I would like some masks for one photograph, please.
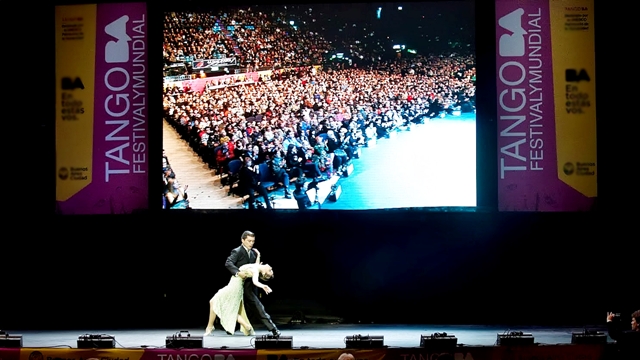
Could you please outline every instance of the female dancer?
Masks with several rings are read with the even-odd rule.
[[[273,276],[273,271],[270,265],[260,263],[260,253],[255,249],[252,250],[257,253],[256,263],[252,264],[247,264],[240,267],[238,276],[232,276],[229,284],[218,291],[210,301],[210,310],[209,321],[205,331],[205,336],[210,335],[214,329],[214,321],[218,315],[222,326],[229,335],[235,333],[236,323],[240,323],[242,332],[246,335],[254,335],[255,333],[247,317],[243,302],[243,283],[246,279],[253,282],[255,286],[262,289],[268,294],[272,292],[270,287],[260,282],[260,280],[270,280]]]

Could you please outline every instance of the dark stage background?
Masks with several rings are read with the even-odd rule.
[[[620,311],[634,308],[634,299],[625,300],[630,290],[623,274],[632,274],[636,266],[625,260],[624,251],[609,252],[623,245],[616,240],[623,238],[615,228],[606,230],[599,214],[525,214],[396,212],[367,213],[315,213],[304,216],[295,213],[226,215],[222,214],[177,214],[148,216],[57,218],[53,235],[38,245],[24,243],[18,267],[3,278],[20,286],[4,286],[0,319],[3,328],[83,328],[170,327],[205,326],[210,297],[230,279],[223,263],[232,248],[239,245],[241,232],[249,228],[257,234],[256,247],[262,252],[264,261],[273,265],[275,276],[270,285],[275,291],[263,300],[271,315],[290,316],[300,310],[308,316],[341,316],[347,321],[403,323],[480,324],[558,324],[577,325],[602,323],[606,310]],[[598,234],[606,234],[607,244]]]
[[[223,262],[231,249],[239,245],[241,232],[247,229],[257,232],[256,246],[275,270],[274,293],[262,299],[271,315],[289,316],[300,310],[309,316],[339,316],[348,321],[366,321],[398,323],[571,325],[602,324],[606,311],[637,311],[637,298],[631,296],[637,289],[637,241],[633,240],[631,209],[637,202],[630,182],[618,182],[631,173],[633,160],[627,145],[633,142],[620,136],[628,108],[620,105],[632,101],[618,84],[626,79],[619,71],[621,51],[612,40],[621,29],[616,5],[605,7],[596,1],[598,107],[599,204],[595,213],[495,213],[495,130],[494,39],[492,10],[479,8],[477,38],[478,71],[478,193],[482,211],[466,213],[405,210],[370,212],[255,213],[242,211],[211,213],[154,211],[126,216],[54,217],[54,115],[35,117],[40,129],[29,134],[39,144],[39,161],[52,165],[36,167],[39,180],[19,203],[29,209],[22,212],[6,208],[18,221],[6,226],[0,254],[2,266],[0,300],[0,329],[91,329],[161,327],[205,327],[209,298],[230,279]],[[32,19],[53,29],[53,10],[31,13]],[[14,16],[6,26],[13,28],[23,21]],[[161,123],[151,129],[161,139]],[[152,143],[153,149],[160,154],[161,143]],[[616,28],[605,26],[616,19]]]

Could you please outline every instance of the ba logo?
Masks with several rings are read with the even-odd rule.
[[[524,36],[527,32],[522,28],[522,17],[524,13],[524,9],[520,8],[500,18],[498,22],[502,28],[510,32],[510,34],[503,34],[500,38],[498,47],[500,57],[513,57],[524,56],[525,52],[525,41]]]
[[[129,16],[125,15],[107,25],[104,29],[105,33],[118,40],[106,42],[105,51],[105,61],[108,63],[126,63],[129,59],[129,46],[128,42],[132,40],[127,34],[127,24],[129,20]]]
[[[80,89],[84,89],[85,88],[82,81],[79,77],[76,77],[75,80],[68,77],[63,77],[61,83],[61,88],[64,90],[74,90],[78,88]]]
[[[63,167],[59,169],[59,171],[58,175],[61,180],[65,180],[68,179],[69,175],[69,170],[65,167]]]
[[[590,78],[586,70],[582,69],[579,72],[575,69],[566,69],[565,74],[565,78],[567,82],[576,82],[585,81],[589,82]]]
[[[574,163],[568,162],[564,164],[563,168],[563,172],[567,175],[571,175],[574,173],[575,169]]]

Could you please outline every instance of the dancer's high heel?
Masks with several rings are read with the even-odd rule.
[[[254,330],[252,327],[246,327],[242,326],[241,329],[244,335],[249,336],[255,335],[255,331]]]
[[[204,336],[207,336],[212,335],[212,330],[213,332],[214,328],[213,326],[207,326],[207,327],[205,331]]]

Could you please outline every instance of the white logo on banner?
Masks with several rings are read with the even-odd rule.
[[[128,42],[132,40],[127,34],[126,29],[129,18],[126,14],[106,26],[104,30],[109,35],[117,39],[117,41],[110,41],[106,44],[105,51],[105,61],[108,63],[126,63],[129,59],[129,47]]]
[[[499,55],[503,57],[513,57],[524,56],[525,52],[525,41],[524,36],[527,32],[522,27],[522,16],[525,12],[521,7],[508,14],[500,18],[498,22],[501,27],[511,32],[511,34],[505,34],[500,37],[499,42]]]

